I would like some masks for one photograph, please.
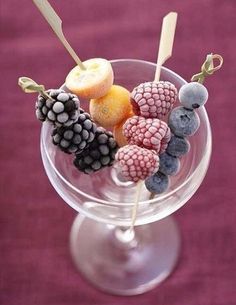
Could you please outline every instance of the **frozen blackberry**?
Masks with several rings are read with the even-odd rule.
[[[77,154],[73,164],[81,171],[87,174],[89,174],[99,170],[107,166],[111,166],[115,159],[115,155],[118,149],[118,146],[111,132],[107,131],[103,127],[98,127],[95,134],[95,137],[92,143],[85,149],[81,153]]]
[[[47,121],[59,127],[64,126],[69,126],[77,120],[79,113],[78,109],[80,104],[78,97],[75,94],[67,93],[63,90],[59,89],[53,89],[46,91],[52,99],[47,98],[47,97],[40,94],[37,99],[35,109],[36,107],[36,117],[41,121]]]
[[[86,149],[90,143],[94,140],[97,127],[95,123],[91,119],[89,114],[85,112],[80,108],[79,110],[80,112],[77,121],[68,127],[60,127],[54,128],[52,132],[52,136],[53,144],[58,146],[60,149],[66,153],[79,153]]]

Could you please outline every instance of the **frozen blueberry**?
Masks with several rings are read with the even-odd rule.
[[[181,104],[188,109],[194,109],[199,107],[205,104],[208,98],[208,92],[205,86],[197,82],[192,82],[184,85],[180,88],[179,93],[179,99]]]
[[[190,149],[190,144],[188,140],[184,138],[173,135],[172,136],[168,144],[168,146],[166,150],[167,153],[175,157],[179,157],[182,156],[187,153]]]
[[[160,154],[159,158],[160,160],[160,164],[159,171],[164,174],[169,175],[176,175],[180,168],[180,162],[178,158],[176,157],[174,157],[165,152],[165,153]]]
[[[151,193],[160,194],[167,190],[167,189],[169,185],[169,180],[168,176],[158,171],[158,172],[153,175],[154,176],[148,177],[145,181],[145,185],[146,187]]]
[[[176,135],[181,137],[190,136],[194,134],[196,132],[200,125],[200,121],[199,117],[195,111],[191,110],[189,110],[181,106],[174,108],[170,114],[168,122],[168,124],[172,132]]]

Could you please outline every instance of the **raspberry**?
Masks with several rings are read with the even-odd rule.
[[[138,87],[134,88],[131,94],[131,101],[133,108],[134,114],[142,116],[146,118],[161,118],[165,116],[172,108],[177,98],[177,90],[175,86],[171,83],[167,81],[162,81],[158,82],[149,82],[141,83]]]
[[[68,127],[60,127],[54,128],[52,132],[52,136],[53,144],[58,146],[62,151],[69,154],[74,153],[79,153],[86,149],[90,143],[94,140],[95,134],[97,128],[95,123],[91,119],[89,114],[85,112],[80,108],[80,113],[78,117],[77,121]]]
[[[164,152],[167,147],[169,141],[171,137],[171,133],[169,127],[165,122],[160,120],[156,118],[152,119],[150,118],[146,119],[142,117],[137,116],[133,116],[126,121],[123,127],[123,134],[127,139],[129,144],[133,145],[137,145],[141,147],[154,150],[158,153]]]
[[[115,155],[118,149],[118,146],[111,132],[107,131],[103,127],[98,127],[95,134],[95,137],[92,143],[88,144],[90,145],[80,153],[76,154],[76,157],[74,161],[74,164],[78,169],[86,174],[89,174],[99,170],[107,166],[111,166],[115,159]]]
[[[60,89],[56,90],[53,89],[46,92],[51,96],[52,99],[48,99],[41,95],[39,95],[35,105],[36,111],[36,117],[41,121],[45,121],[49,122],[58,127],[64,126],[69,126],[77,120],[79,113],[78,109],[80,104],[78,97],[75,95],[70,93],[66,93],[65,91]]]
[[[143,148],[139,147],[136,145],[126,145],[118,150],[115,157],[121,167],[121,171],[123,175],[127,180],[136,182],[140,180],[144,180],[158,171],[159,165],[159,158],[156,152]]]

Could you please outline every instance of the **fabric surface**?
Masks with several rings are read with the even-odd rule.
[[[183,241],[180,261],[173,274],[157,288],[143,295],[134,297],[117,297],[104,294],[96,290],[83,280],[73,265],[68,248],[68,238],[71,225],[76,213],[57,194],[51,185],[44,171],[39,150],[40,123],[34,117],[34,96],[23,94],[17,85],[17,78],[23,75],[31,77],[48,88],[55,88],[64,82],[65,77],[74,64],[31,1],[23,0],[0,1],[1,74],[0,131],[1,135],[0,150],[1,173],[0,178],[0,305],[63,305],[85,304],[96,305],[150,304],[171,305],[183,304],[194,305],[236,305],[236,262],[235,258],[236,242],[235,217],[236,213],[235,188],[236,168],[235,164],[236,152],[235,136],[236,128],[234,91],[235,87],[235,14],[236,5],[235,0],[162,1],[154,0],[110,0],[50,1],[63,20],[65,35],[82,59],[101,57],[109,59],[120,58],[136,58],[155,62],[162,18],[167,12],[176,10],[179,14],[173,57],[165,65],[187,79],[197,72],[207,53],[212,52],[221,54],[225,61],[222,70],[206,81],[210,97],[207,106],[213,133],[213,149],[211,162],[206,178],[198,191],[188,203],[175,214],[181,228]]]

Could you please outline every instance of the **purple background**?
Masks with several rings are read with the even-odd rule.
[[[179,14],[173,57],[168,61],[167,66],[187,79],[197,72],[206,54],[212,52],[221,54],[225,61],[223,69],[206,81],[210,96],[207,106],[213,132],[213,153],[210,168],[202,186],[188,204],[175,214],[182,230],[183,242],[181,257],[177,268],[168,280],[152,291],[141,296],[125,298],[106,295],[95,290],[82,279],[72,263],[68,249],[68,236],[72,222],[76,213],[62,201],[51,186],[43,168],[39,150],[40,123],[36,121],[34,114],[34,96],[23,94],[17,86],[17,77],[24,75],[31,77],[48,88],[58,87],[74,64],[31,1],[21,0],[1,1],[0,17],[1,21],[1,65],[0,140],[1,155],[0,252],[0,304],[8,305],[45,304],[55,305],[90,304],[102,305],[145,304],[232,305],[236,303],[235,277],[236,273],[235,188],[235,159],[236,155],[235,134],[236,129],[235,88],[235,19],[236,7],[235,0],[162,1],[152,0],[110,0],[50,1],[63,20],[65,35],[83,60],[94,57],[115,58],[134,58],[155,61],[162,17],[171,10],[176,10]]]

